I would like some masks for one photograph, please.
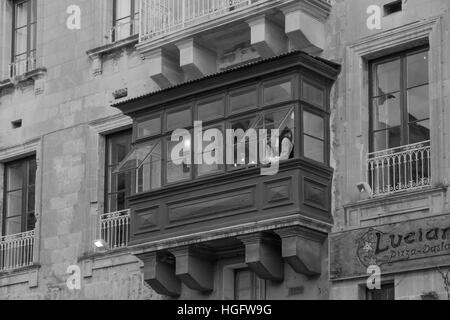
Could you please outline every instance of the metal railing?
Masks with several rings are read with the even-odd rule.
[[[378,152],[370,153],[368,157],[368,167],[369,181],[374,196],[394,193],[407,190],[413,190],[431,186],[431,145],[429,140],[425,142],[404,146]]]
[[[25,58],[15,60],[15,61],[9,64],[9,71],[10,73],[8,77],[13,78],[24,75],[28,72],[35,70],[37,66],[35,54],[31,54]]]
[[[229,14],[250,6],[267,0],[141,0],[141,7],[140,12],[141,18],[140,37],[140,41],[144,41],[155,37],[165,35],[193,25],[197,25],[215,18]]]
[[[127,247],[130,239],[130,210],[124,210],[117,212],[102,214],[100,218],[100,234],[101,238],[107,243],[110,249],[114,249]]]
[[[153,38],[166,35],[191,26],[198,25],[205,22],[234,13],[243,9],[265,2],[269,2],[272,0],[140,0],[140,41],[146,41]],[[319,3],[323,3],[332,7],[334,0],[315,0]]]
[[[27,267],[33,265],[34,260],[33,255],[35,231],[31,231],[13,235],[4,236],[0,237],[0,272],[11,271],[20,268]]]

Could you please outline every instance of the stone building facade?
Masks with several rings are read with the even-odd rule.
[[[448,297],[449,238],[447,145],[449,58],[450,5],[447,0],[258,0],[246,1],[96,0],[0,0],[0,210],[2,214],[0,246],[0,298],[5,299],[338,299],[415,299]],[[210,179],[187,165],[173,166],[161,156],[146,169],[144,160],[155,156],[154,139],[160,139],[163,152],[171,145],[164,138],[175,124],[183,124],[187,114],[170,117],[189,105],[190,118],[230,127],[240,116],[269,119],[268,110],[275,110],[272,122],[282,129],[289,126],[294,136],[293,156],[280,164],[280,175],[270,178],[257,176],[254,166],[234,172],[228,168],[218,168]],[[381,267],[381,291],[366,290],[367,269],[375,265]],[[243,101],[251,101],[254,92],[255,105],[238,105]],[[125,159],[132,159],[135,165],[127,169]],[[164,173],[158,179],[151,171]]]

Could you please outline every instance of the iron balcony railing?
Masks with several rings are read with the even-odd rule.
[[[101,237],[108,245],[109,249],[115,249],[127,247],[130,239],[130,210],[123,210],[117,212],[102,214],[100,218],[100,231]]]
[[[430,141],[423,142],[372,153],[368,155],[368,168],[369,180],[372,190],[374,196],[390,194],[407,190],[413,190],[431,186],[431,146]]]
[[[31,231],[13,235],[4,236],[0,237],[0,272],[12,271],[13,270],[33,265],[34,261],[33,256],[34,245],[35,231]]]
[[[235,13],[246,8],[266,2],[270,2],[273,0],[140,0],[140,41],[142,42],[154,38],[167,35],[185,28],[201,24],[214,19]],[[312,0],[332,6],[334,0]]]
[[[31,71],[35,70],[37,66],[35,54],[33,53],[25,58],[17,59],[13,62],[9,64],[9,77],[12,78],[18,77],[23,75]]]

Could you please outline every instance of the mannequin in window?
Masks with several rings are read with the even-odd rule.
[[[272,163],[278,161],[282,161],[290,159],[294,157],[294,150],[293,137],[292,130],[286,126],[281,133],[279,139],[279,145],[278,149],[279,153],[279,156],[276,156],[276,151],[270,145],[266,145],[266,157],[268,162]]]

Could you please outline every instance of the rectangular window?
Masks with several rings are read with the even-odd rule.
[[[422,50],[403,53],[388,58],[372,62],[371,67],[371,140],[371,148],[373,152],[394,148],[430,140],[430,119],[428,65],[428,50]]]
[[[366,288],[366,300],[395,300],[395,287],[394,283],[386,283],[388,284],[383,284],[379,290],[370,290]]]
[[[11,76],[17,76],[33,70],[36,66],[35,60],[36,56],[36,25],[37,17],[36,19],[37,11],[36,0],[24,0],[20,1],[14,1],[13,12],[13,18],[12,59]]]
[[[323,163],[325,162],[325,122],[324,118],[320,116],[304,110],[303,115],[303,138],[304,156],[315,161]]]
[[[121,40],[129,37],[137,33],[139,29],[139,4],[138,0],[114,0],[113,19],[113,29],[112,40],[113,42]]]
[[[130,194],[132,179],[132,171],[125,171],[117,173],[116,174],[115,169],[119,163],[121,163],[130,151],[131,149],[131,130],[110,135],[106,139],[106,170],[105,187],[106,191],[105,208],[105,212],[111,213],[128,209],[128,205],[126,199]]]
[[[37,167],[35,157],[25,159],[5,164],[4,206],[3,219],[3,228],[2,233],[5,235],[12,235],[34,230],[36,221],[35,214],[35,193],[36,171]]]
[[[431,168],[430,125],[428,49],[421,48],[397,54],[371,62],[370,67],[371,72],[370,95],[370,146],[371,152],[368,159],[369,179],[374,194],[384,194],[425,187],[431,184]]]
[[[258,278],[254,272],[247,268],[245,269],[239,269],[235,270],[234,281],[234,299],[238,301],[241,300],[265,300],[265,281]]]

